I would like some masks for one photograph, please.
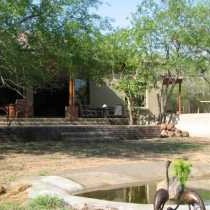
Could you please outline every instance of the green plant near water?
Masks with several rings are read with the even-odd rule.
[[[174,174],[178,179],[181,185],[184,187],[186,186],[186,183],[188,179],[191,172],[192,164],[189,162],[185,160],[181,159],[176,159],[178,160],[173,161],[172,166],[173,172]]]
[[[68,208],[64,201],[63,200],[56,197],[48,196],[41,196],[34,199],[25,206],[20,206],[17,204],[12,203],[6,204],[0,204],[0,210],[71,210],[71,208]]]
[[[64,201],[61,199],[56,197],[48,196],[40,196],[33,200],[29,203],[29,207],[34,210],[38,209],[41,210],[49,210],[47,209],[52,210],[50,209],[55,210],[64,210],[66,205]]]
[[[12,203],[2,203],[4,204],[0,204],[0,210],[26,210],[28,209],[19,206],[19,205]]]

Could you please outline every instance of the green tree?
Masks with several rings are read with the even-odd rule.
[[[136,123],[136,107],[139,107],[143,105],[145,97],[146,89],[149,88],[149,82],[151,74],[149,73],[150,67],[143,62],[144,58],[142,54],[141,55],[142,50],[139,50],[135,39],[135,34],[133,30],[127,29],[121,29],[107,35],[104,39],[103,46],[103,50],[105,57],[106,61],[103,63],[106,63],[108,69],[107,74],[109,74],[109,85],[118,92],[120,96],[124,99],[126,103],[129,116],[129,124],[133,124]]]
[[[149,1],[142,1],[133,17],[133,27],[136,31],[137,40],[140,39],[139,47],[145,49],[146,61],[152,65],[152,71],[149,72],[153,75],[154,81],[153,79],[154,86],[159,87],[160,92],[157,96],[159,100],[160,119],[164,119],[167,110],[167,106],[174,91],[175,86],[175,82],[171,84],[172,85],[162,85],[161,80],[163,75],[173,76],[174,81],[180,77],[186,77],[190,75],[197,76],[202,75],[204,79],[208,82],[209,68],[209,57],[208,53],[209,39],[208,31],[209,25],[209,9],[210,3],[208,0],[204,2],[200,1],[193,1],[183,0],[179,1],[175,0],[161,1],[155,1],[151,0]]]
[[[14,89],[20,93],[19,89],[24,89],[31,86],[38,87],[48,84],[71,73],[71,75],[75,77],[82,74],[89,75],[95,75],[90,71],[95,71],[99,64],[100,60],[95,59],[98,50],[96,44],[101,36],[101,24],[105,22],[97,15],[90,11],[90,8],[95,7],[100,3],[98,0],[66,0],[62,1],[54,0],[42,0],[38,1],[28,0],[8,1],[0,0],[0,71],[1,85]]]
[[[174,161],[173,160],[172,166],[174,175],[177,177],[180,183],[184,190],[185,185],[186,187],[186,183],[188,180],[189,176],[191,172],[192,164],[191,164],[187,161],[182,159],[178,159]]]

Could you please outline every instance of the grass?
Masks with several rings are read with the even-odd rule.
[[[8,177],[8,181],[11,182],[15,181],[17,177],[14,175],[12,175]]]
[[[29,203],[29,208],[31,208],[31,210],[58,210],[59,208],[59,210],[63,209],[61,210],[68,209],[64,207],[66,207],[66,205],[64,201],[56,197],[45,196],[41,196],[33,200]]]
[[[0,144],[0,148],[2,159],[4,159],[4,155],[19,154],[40,156],[47,155],[52,159],[59,159],[54,154],[61,154],[69,156],[73,156],[79,158],[93,157],[100,158],[105,158],[109,157],[118,158],[126,158],[130,156],[131,152],[133,157],[138,156],[142,151],[146,154],[156,154],[158,153],[171,154],[171,150],[175,153],[185,152],[191,150],[196,150],[201,148],[203,146],[198,142],[193,142],[188,139],[181,138],[180,140],[175,138],[171,139],[167,139],[147,140],[134,141],[110,142],[94,142],[71,142],[67,140],[59,141],[39,141],[25,142],[20,140],[15,142],[10,140],[4,142]],[[21,164],[19,167],[21,168]]]
[[[17,204],[11,203],[0,204],[0,210],[70,210],[71,208],[67,206],[63,200],[56,197],[46,196],[41,196],[34,199],[25,206],[21,206]]]
[[[44,170],[41,171],[37,174],[40,176],[46,176],[50,175],[48,171]]]

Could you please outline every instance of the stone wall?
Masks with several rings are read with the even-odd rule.
[[[191,137],[205,137],[209,138],[210,136],[210,113],[199,113],[197,114],[183,114],[179,115],[178,121],[176,127],[177,128],[181,130],[188,131]]]

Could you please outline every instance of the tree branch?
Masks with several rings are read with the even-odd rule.
[[[27,16],[22,19],[19,23],[20,24],[21,24],[31,19],[35,18],[39,16],[37,13],[36,15],[34,14]]]

